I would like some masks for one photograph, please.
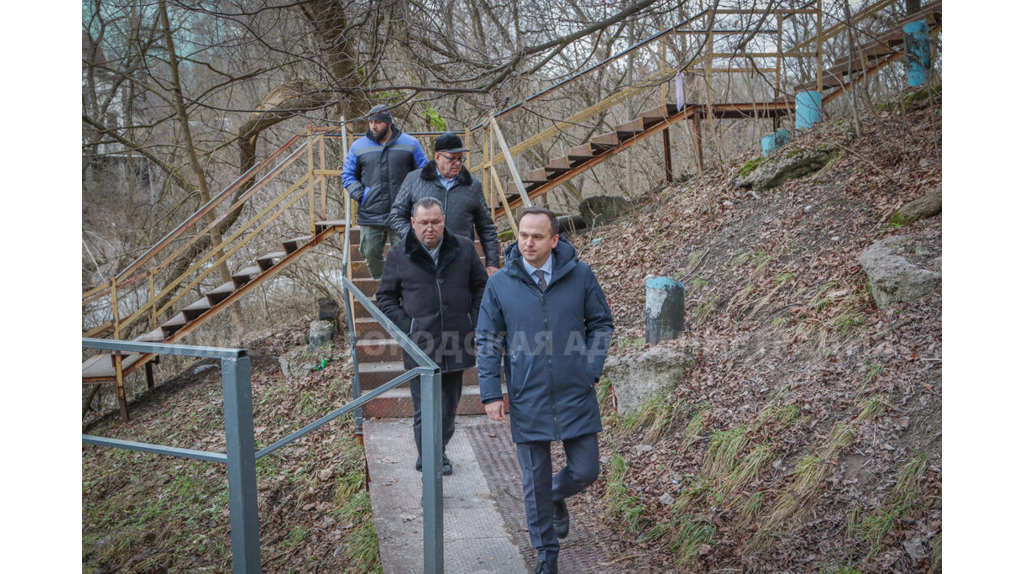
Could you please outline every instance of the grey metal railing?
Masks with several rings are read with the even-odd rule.
[[[250,361],[246,350],[87,338],[82,339],[83,348],[136,353],[200,357],[220,359],[224,405],[226,452],[210,452],[82,434],[83,443],[227,464],[233,567],[235,574],[255,574],[261,571],[256,475],[255,461],[340,416],[356,410],[388,390],[419,376],[422,390],[424,451],[423,470],[424,548],[424,572],[436,574],[443,573],[443,526],[441,512],[441,407],[440,398],[441,378],[439,368],[345,278],[346,286],[384,327],[422,366],[411,369],[374,390],[360,396],[355,395],[352,401],[257,452],[255,448]]]

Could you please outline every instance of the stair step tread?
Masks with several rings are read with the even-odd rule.
[[[312,239],[312,236],[308,235],[304,235],[302,236],[296,237],[285,240],[282,243],[287,253],[291,253],[298,249],[300,245],[306,243]]]
[[[289,254],[283,250],[269,253],[260,256],[255,260],[260,261],[266,261],[270,260],[283,258]]]
[[[366,363],[360,363],[359,366],[360,373],[365,373],[396,372],[396,376],[407,370],[404,366],[404,362],[400,361],[390,361],[386,362]]]
[[[570,169],[572,161],[568,155],[553,159],[549,165],[545,168],[552,169]]]
[[[207,297],[204,296],[186,307],[182,310],[205,310],[211,308],[211,305]]]
[[[165,339],[163,332],[159,327],[134,339],[134,341],[143,342],[163,342]]]
[[[260,274],[262,270],[257,265],[253,265],[244,268],[232,275],[232,277],[241,277],[245,276],[249,277]]]
[[[161,327],[176,327],[185,325],[189,322],[185,317],[184,313],[178,313],[166,322],[161,324]]]
[[[619,143],[618,134],[614,131],[596,136],[590,140],[590,145],[593,146],[616,147]]]
[[[547,180],[546,171],[543,167],[538,169],[533,169],[528,172],[526,181],[539,181],[546,182]]]
[[[214,294],[228,294],[232,293],[236,290],[233,282],[227,282],[222,284],[214,289],[208,292],[207,291],[207,295]]]
[[[82,363],[82,379],[103,378],[112,378],[117,376],[113,364],[113,353],[105,353],[91,357]],[[141,358],[142,354],[126,354],[122,356],[122,371],[126,370],[137,362]]]

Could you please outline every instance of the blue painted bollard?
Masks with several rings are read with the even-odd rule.
[[[802,130],[811,128],[815,124],[822,120],[822,94],[816,91],[806,91],[797,94],[796,99],[795,124],[797,130]]]
[[[924,85],[926,81],[926,74],[930,67],[930,46],[928,34],[929,29],[926,21],[921,20],[908,23],[903,27],[905,39],[906,53],[905,67],[908,86],[913,87]]]
[[[791,138],[790,133],[786,129],[782,129],[777,132],[762,137],[761,139],[762,151],[765,158],[778,148],[790,142]]]
[[[645,322],[646,320],[645,341],[649,344],[656,344],[661,341],[675,338],[684,331],[684,286],[682,282],[678,282],[666,277],[653,277],[646,280]]]

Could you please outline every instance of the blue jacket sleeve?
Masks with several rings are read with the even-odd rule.
[[[478,378],[481,400],[485,404],[503,398],[501,387],[501,362],[506,348],[506,327],[502,311],[495,287],[496,282],[493,276],[485,287],[476,329]]]
[[[587,365],[591,372],[595,383],[599,380],[608,352],[614,327],[612,315],[604,293],[591,269],[586,265],[586,296],[584,308],[584,317],[588,352]]]
[[[412,138],[414,143],[414,158],[416,162],[418,170],[424,168],[429,162],[429,161],[420,143],[416,138]]]
[[[341,175],[342,184],[351,198],[361,204],[363,197],[363,186],[360,180],[360,171],[354,145],[349,151],[345,159]]]

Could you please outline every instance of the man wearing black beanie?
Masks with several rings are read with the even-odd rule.
[[[341,176],[343,185],[351,198],[359,204],[356,221],[360,228],[360,249],[372,277],[379,281],[382,272],[384,244],[390,236],[392,246],[402,238],[388,226],[388,216],[399,189],[407,174],[426,165],[428,160],[419,142],[413,137],[403,133],[394,124],[389,108],[382,104],[373,107],[367,116],[368,129],[365,135],[354,142],[345,159]]]

